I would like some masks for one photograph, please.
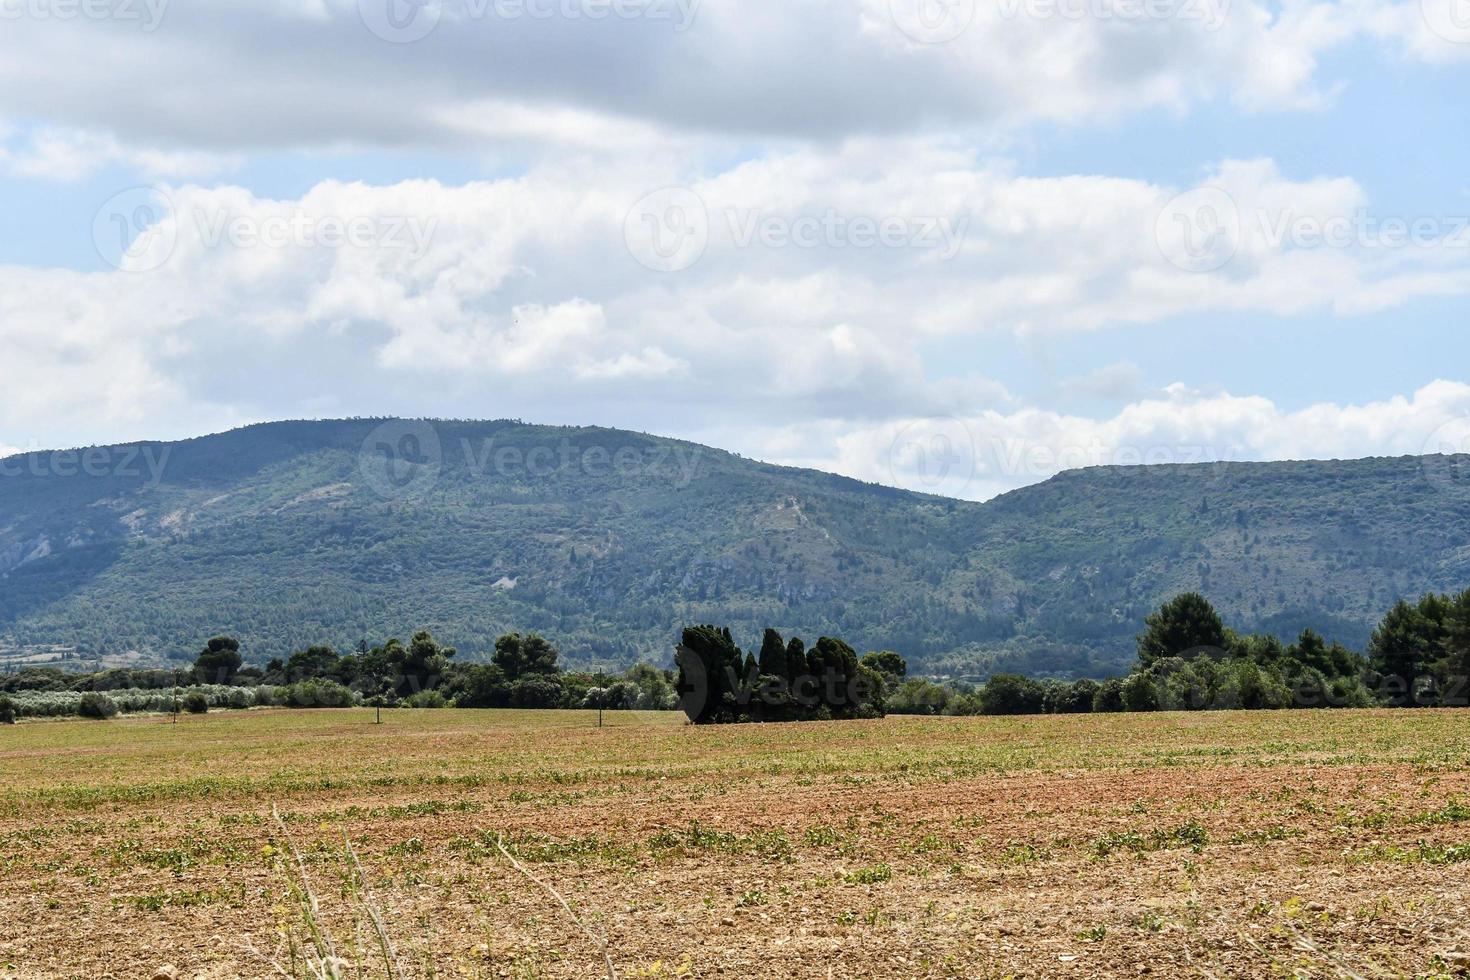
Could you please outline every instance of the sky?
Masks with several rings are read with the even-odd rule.
[[[907,488],[982,500],[1079,465],[1354,457],[1470,451],[1470,170],[1470,0],[780,0],[0,0],[0,407],[0,453],[197,435],[266,420],[377,415],[502,418],[644,430]]]

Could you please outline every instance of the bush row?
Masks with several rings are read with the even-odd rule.
[[[172,690],[125,689],[106,691],[21,691],[0,697],[0,723],[6,723],[6,718],[72,717],[106,718],[118,714],[185,711],[199,714],[210,709],[243,709],[255,707],[349,707],[361,702],[360,696],[341,685],[328,681],[309,681],[287,686],[238,687],[219,685],[200,685]]]

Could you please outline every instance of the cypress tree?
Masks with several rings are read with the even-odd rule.
[[[790,684],[794,685],[807,671],[807,660],[804,642],[800,637],[792,637],[786,648],[786,667],[783,673]]]
[[[768,676],[785,678],[787,674],[787,665],[785,644],[781,636],[776,630],[768,628],[764,632],[759,658],[759,674]]]

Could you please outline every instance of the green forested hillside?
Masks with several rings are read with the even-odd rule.
[[[542,427],[510,422],[347,421],[266,424],[187,442],[11,458],[0,465],[0,649],[68,645],[88,653],[139,652],[158,659],[195,653],[203,638],[225,631],[241,637],[247,657],[258,661],[321,641],[347,647],[426,627],[470,656],[483,656],[506,630],[543,631],[574,664],[618,666],[639,658],[667,662],[682,625],[727,622],[746,645],[767,625],[809,636],[839,634],[863,649],[896,648],[924,671],[968,675],[1002,667],[1040,674],[1105,674],[1126,665],[1142,615],[1175,592],[1198,588],[1240,625],[1293,635],[1306,625],[1356,646],[1396,597],[1470,586],[1470,484],[1462,471],[1413,459],[1095,469],[1073,472],[981,505],[927,497],[815,472],[765,465],[709,448],[616,430]]]

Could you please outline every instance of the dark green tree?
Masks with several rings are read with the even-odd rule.
[[[511,683],[509,689],[511,707],[543,709],[564,707],[565,692],[563,687],[554,676],[540,673],[530,673]]]
[[[509,684],[501,668],[493,664],[474,664],[457,670],[447,693],[453,698],[457,706],[463,708],[504,708],[510,706],[510,695]]]
[[[1056,698],[1054,709],[1057,714],[1087,713],[1092,711],[1095,699],[1099,690],[1099,683],[1089,679],[1080,679],[1060,689]]]
[[[786,668],[785,675],[789,684],[795,685],[801,677],[807,673],[807,660],[804,641],[799,637],[792,637],[786,647]]]
[[[1370,667],[1384,678],[1380,686],[1388,702],[1399,705],[1410,703],[1414,696],[1416,682],[1427,673],[1435,655],[1435,637],[1440,628],[1428,620],[1421,607],[1401,600],[1386,615],[1372,635],[1368,649]]]
[[[888,689],[893,690],[900,686],[907,675],[908,667],[906,660],[896,652],[890,651],[870,652],[862,658],[861,664],[875,671],[882,676]]]
[[[759,673],[765,676],[787,678],[785,641],[776,630],[768,628],[764,633],[759,655]]]
[[[1470,678],[1470,588],[1452,598],[1447,612],[1446,625],[1446,644],[1450,673],[1460,678]]]
[[[853,684],[858,676],[859,667],[857,655],[851,647],[840,639],[822,636],[810,653],[819,667],[813,672],[820,681],[823,702],[834,718],[853,718],[858,716],[863,699]]]
[[[1164,604],[1159,611],[1145,618],[1147,630],[1137,638],[1138,659],[1140,668],[1146,669],[1159,660],[1169,657],[1192,657],[1208,651],[1222,651],[1227,643],[1226,631],[1220,616],[1204,596],[1197,593],[1184,593]]]
[[[1008,715],[1039,714],[1044,710],[1045,689],[1038,682],[1019,675],[1002,673],[994,675],[988,680],[980,693],[982,709],[986,715]]]
[[[342,659],[331,647],[318,645],[293,654],[285,666],[285,672],[291,682],[335,675]]]
[[[239,651],[240,645],[237,640],[224,636],[218,636],[209,640],[205,649],[197,656],[194,668],[194,677],[198,683],[228,685],[234,682],[235,676],[243,664],[243,659]]]
[[[532,634],[523,638],[518,632],[502,636],[497,640],[492,660],[503,672],[508,680],[515,681],[528,676],[550,676],[558,673],[558,653],[550,643],[538,635]]]
[[[735,644],[728,629],[705,625],[685,629],[675,657],[679,672],[677,688],[681,707],[693,723],[702,724],[738,721],[745,712],[745,706],[741,704],[740,675],[745,663],[745,656]]]
[[[400,696],[409,696],[441,686],[445,681],[450,661],[458,654],[454,648],[441,645],[426,629],[413,634],[407,648],[396,640],[390,640],[384,651],[386,660],[395,674],[390,683]]]
[[[1154,678],[1146,672],[1135,672],[1123,680],[1119,693],[1123,710],[1132,712],[1155,711],[1159,709],[1159,697],[1158,686]]]
[[[1094,696],[1092,711],[1099,713],[1111,713],[1125,710],[1122,691],[1124,682],[1122,678],[1109,678],[1100,684]]]

